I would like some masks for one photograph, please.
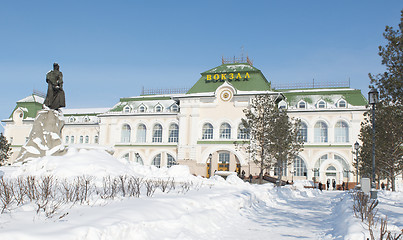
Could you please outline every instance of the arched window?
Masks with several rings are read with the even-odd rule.
[[[349,127],[347,123],[343,121],[338,121],[335,126],[335,142],[340,143],[345,143],[349,142]]]
[[[69,142],[69,136],[66,136],[65,139],[65,143],[68,144]]]
[[[97,134],[94,138],[94,143],[97,144],[99,143],[99,138]]]
[[[84,122],[89,122],[90,120],[91,119],[87,116],[86,116],[83,118]]]
[[[346,108],[347,106],[346,101],[344,100],[340,100],[338,103],[338,107],[341,108]]]
[[[142,104],[139,108],[139,112],[144,113],[146,111],[146,107],[143,105]]]
[[[279,102],[278,105],[279,109],[286,109],[287,107],[287,103],[283,100]]]
[[[240,139],[248,139],[250,138],[249,131],[247,128],[246,129],[242,123],[240,124],[239,124],[238,128],[238,132],[237,136],[238,134],[237,138]]]
[[[227,123],[223,123],[222,125],[221,123],[220,130],[220,139],[230,139],[231,137],[231,126]]]
[[[202,139],[213,139],[213,127],[210,123],[206,123],[203,125],[202,134]]]
[[[75,141],[74,136],[71,136],[70,139],[71,144],[74,144],[75,143],[74,139]]]
[[[159,124],[155,124],[153,129],[153,133],[152,142],[162,142],[162,126]]]
[[[162,107],[159,105],[158,104],[155,108],[155,112],[162,112]]]
[[[178,142],[179,128],[177,124],[174,123],[170,125],[169,130],[169,135],[168,142]]]
[[[127,124],[125,124],[122,126],[121,135],[121,142],[126,143],[130,142],[131,131],[131,127]]]
[[[320,121],[316,123],[314,127],[314,136],[315,142],[328,142],[328,127],[326,123],[322,121]]]
[[[80,136],[80,144],[84,143],[84,137],[82,136]]]
[[[167,154],[167,167],[169,168],[174,165],[177,165],[177,163],[175,159],[169,154]]]
[[[130,113],[130,107],[129,106],[125,106],[123,109],[123,112],[126,113]]]
[[[317,106],[319,107],[317,108],[326,108],[326,104],[325,101],[321,100],[322,101],[319,101]]]
[[[307,169],[305,163],[301,157],[297,156],[294,160],[294,172],[295,176],[307,176]]]
[[[298,108],[303,109],[307,108],[306,107],[306,103],[304,101],[300,101],[298,104]]]
[[[147,142],[146,141],[146,126],[143,124],[139,124],[137,128],[136,141],[136,142],[141,143]]]
[[[89,136],[87,136],[89,135],[85,136],[85,143],[88,144],[89,142]]]
[[[174,112],[178,112],[179,110],[179,106],[177,104],[173,104],[171,107],[171,111]]]
[[[161,166],[161,154],[157,154],[159,155],[155,156],[155,158],[153,159],[151,164],[157,167],[158,168],[162,167]]]
[[[72,123],[76,121],[75,117],[71,116],[69,119],[69,122]]]
[[[303,140],[303,142],[307,142],[307,136],[308,134],[307,129],[308,131],[307,125],[303,122],[301,122],[300,125],[299,135]]]

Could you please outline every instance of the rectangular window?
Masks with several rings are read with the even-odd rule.
[[[219,163],[224,163],[228,164],[230,160],[230,154],[228,153],[219,153]]]

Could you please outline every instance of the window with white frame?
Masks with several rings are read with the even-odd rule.
[[[161,166],[161,154],[157,154],[159,155],[156,155],[152,161],[152,163],[150,163],[158,168],[162,167]]]
[[[303,109],[307,108],[306,107],[306,103],[304,101],[300,101],[298,104],[298,108]]]
[[[71,116],[69,119],[69,123],[72,123],[76,121],[75,117]]]
[[[89,142],[89,136],[87,136],[89,135],[85,136],[85,143],[88,144]]]
[[[146,107],[143,105],[142,104],[139,108],[139,112],[142,113],[144,113],[146,111]]]
[[[171,111],[174,112],[179,112],[179,106],[177,104],[173,104],[171,107]]]
[[[230,153],[228,152],[221,152],[220,151],[219,156],[218,162],[221,163],[225,164],[229,164],[230,160]]]
[[[97,134],[94,138],[94,143],[97,144],[99,143],[99,138]]]
[[[326,108],[326,102],[322,100],[320,101],[319,101],[317,105],[319,109],[320,108]]]
[[[123,112],[126,113],[130,113],[130,106],[127,106],[127,105],[123,108]]]
[[[213,127],[210,123],[206,123],[203,125],[202,132],[202,139],[213,139]]]
[[[300,123],[299,136],[302,138],[303,142],[307,142],[308,130],[307,124],[303,122]]]
[[[84,137],[82,136],[80,136],[80,144],[83,144],[84,142]]]
[[[280,101],[278,105],[279,109],[286,109],[287,107],[287,103],[283,100],[281,101]]]
[[[130,141],[131,132],[131,128],[128,124],[124,124],[122,127],[121,132],[121,142],[124,143],[129,143]]]
[[[159,124],[155,124],[153,129],[152,142],[162,142],[162,126]]]
[[[177,165],[177,163],[173,156],[172,156],[169,154],[167,154],[167,167],[169,168],[174,165]]]
[[[349,127],[347,123],[343,121],[338,121],[335,126],[335,142],[340,143],[345,143],[349,142]]]
[[[75,140],[73,135],[72,137],[71,135],[70,139],[70,143],[73,144],[74,144],[75,141],[73,140]]]
[[[227,123],[222,123],[220,127],[220,139],[230,139],[231,137],[231,126]]]
[[[294,176],[307,176],[307,170],[306,165],[304,161],[301,157],[297,156],[294,160]]]
[[[341,108],[346,108],[347,106],[347,104],[345,100],[340,100],[338,103],[338,107]]]
[[[85,116],[83,119],[84,122],[89,122],[90,120],[88,116]]]
[[[177,124],[173,123],[172,123],[169,128],[169,135],[168,142],[178,142],[179,132],[179,128]]]
[[[314,129],[314,138],[315,142],[328,142],[328,127],[326,123],[322,121],[319,121],[315,124]]]
[[[69,136],[65,136],[65,143],[68,144],[69,142]]]
[[[155,112],[162,112],[162,107],[159,105],[158,104],[155,108]]]
[[[141,143],[147,142],[146,141],[146,126],[143,124],[139,124],[137,128],[136,141],[136,142]]]
[[[243,124],[241,124],[243,123],[239,124],[238,128],[238,132],[237,137],[239,139],[250,139],[249,129],[245,128]]]

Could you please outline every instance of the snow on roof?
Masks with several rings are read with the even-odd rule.
[[[75,109],[63,108],[62,111],[64,115],[68,115],[83,114],[95,114],[104,113],[108,111],[109,111],[110,108],[79,108]]]
[[[42,104],[43,104],[44,100],[44,98],[37,95],[34,95],[34,94],[17,101],[17,103],[28,102],[36,102]]]

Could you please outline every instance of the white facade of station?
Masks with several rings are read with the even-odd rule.
[[[87,145],[95,144],[114,148],[114,157],[120,158],[146,165],[154,165],[158,167],[169,167],[174,164],[183,164],[188,166],[194,175],[209,176],[208,164],[211,160],[211,172],[218,170],[245,172],[246,176],[259,174],[259,169],[245,151],[233,144],[245,140],[248,136],[242,130],[241,119],[245,117],[243,110],[249,106],[252,98],[258,94],[268,94],[274,97],[285,96],[278,106],[287,109],[289,116],[301,119],[303,126],[301,134],[305,137],[304,149],[294,161],[285,171],[284,180],[301,179],[315,179],[324,183],[328,180],[336,180],[337,184],[344,182],[355,182],[355,169],[352,164],[355,158],[353,146],[357,140],[366,107],[366,101],[359,90],[349,88],[303,89],[277,91],[270,89],[270,84],[258,70],[248,64],[222,64],[221,68],[229,70],[225,72],[214,73],[218,68],[202,73],[202,77],[190,92],[184,94],[152,95],[123,98],[113,108],[83,109],[63,109],[65,124],[62,132],[63,140],[66,145],[78,144]],[[19,101],[9,119],[2,120],[5,125],[4,134],[12,144],[13,152],[10,163],[16,158],[20,149],[29,135],[36,112],[43,102],[43,98],[33,95]],[[230,81],[229,74],[243,73],[243,79]],[[262,89],[256,81],[266,81],[268,87]],[[272,176],[276,173],[271,169],[267,172]],[[251,72],[249,80],[246,73]],[[213,78],[218,74],[217,80]]]

